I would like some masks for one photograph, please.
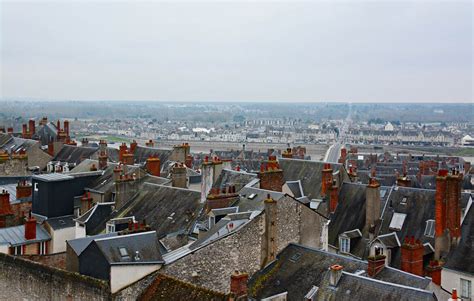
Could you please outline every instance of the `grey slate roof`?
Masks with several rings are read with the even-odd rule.
[[[288,187],[291,191],[292,192],[294,197],[296,198],[300,198],[304,196],[304,192],[302,191],[301,182],[302,181],[299,180],[295,181],[287,181],[286,183]]]
[[[145,183],[136,197],[122,207],[117,213],[112,215],[111,218],[130,216],[135,216],[136,221],[141,221],[146,220],[146,222],[152,229],[157,231],[157,235],[161,237],[169,233],[184,230],[189,232],[203,207],[200,201],[200,192],[167,186]]]
[[[88,147],[68,145],[64,144],[52,161],[57,161],[66,162],[70,164],[79,164],[83,160],[91,157],[98,151],[98,147]]]
[[[33,243],[36,242],[47,241],[51,239],[50,235],[48,233],[41,225],[37,224],[36,227],[36,239],[32,240],[26,240],[24,234],[25,236],[25,226],[23,225],[12,227],[4,228],[0,229],[0,245],[5,245],[15,246]]]
[[[56,217],[52,218],[48,218],[46,221],[51,227],[54,230],[58,230],[66,228],[75,227],[74,215],[70,215],[68,216]]]
[[[111,215],[114,204],[114,203],[110,202],[106,203],[97,203],[89,210],[81,216],[74,220],[81,224],[86,225],[86,231],[88,235],[97,234],[101,232],[105,227],[108,217]]]
[[[267,199],[268,193],[273,199],[277,200],[284,196],[284,194],[280,192],[265,190],[259,188],[251,187],[244,187],[239,191],[240,199],[237,203],[231,206],[239,206],[239,212],[252,211],[262,211],[264,208],[264,200]],[[255,195],[251,199],[249,197]]]
[[[238,171],[223,169],[216,181],[212,186],[220,189],[229,185],[235,185],[236,191],[237,192],[254,179],[258,176],[255,174]]]
[[[16,197],[16,190],[17,184],[12,184],[14,183],[10,184],[0,184],[0,192],[4,190],[6,190],[9,194],[10,203],[13,204],[19,203],[22,202],[26,202],[31,201],[31,196],[29,197],[18,199]]]
[[[2,149],[9,152],[10,154],[14,152],[17,152],[21,150],[25,150],[26,151],[31,147],[37,144],[38,144],[38,142],[34,140],[29,139],[25,139],[17,137],[14,137],[7,134],[0,134],[0,138],[1,136],[2,138],[0,141],[0,149]]]
[[[156,263],[164,263],[159,248],[159,243],[155,231],[148,231],[150,232],[145,232],[101,238],[93,240],[92,244],[96,244],[110,265],[133,264]],[[120,248],[125,248],[128,254],[128,258],[121,256]],[[135,256],[137,251],[139,252],[139,260],[135,260]]]
[[[291,243],[277,255],[276,260],[252,276],[249,282],[250,290],[252,297],[261,298],[269,297],[287,291],[289,300],[302,300],[313,286],[324,287],[328,269],[332,265],[337,264],[342,265],[345,272],[352,273],[358,273],[362,276],[366,276],[367,262]],[[345,284],[340,282],[343,294],[350,288],[352,300],[397,300],[393,298],[403,295],[405,299],[409,296],[405,288],[399,286],[409,286],[420,289],[426,289],[431,280],[391,268],[386,267],[372,279],[368,278]],[[370,288],[376,288],[383,287],[382,291],[377,290],[376,294],[382,294],[383,298],[363,298],[370,292]],[[387,282],[382,284],[379,280]],[[333,298],[329,300],[340,300]]]
[[[86,249],[93,240],[103,238],[115,236],[119,235],[118,234],[117,232],[111,232],[113,233],[101,234],[92,236],[88,236],[81,238],[66,241],[66,242],[71,248],[75,253],[78,257],[81,254],[84,249]]]
[[[472,274],[474,274],[474,209],[472,204],[463,222],[461,230],[461,239],[459,245],[448,254],[446,263],[445,268]]]

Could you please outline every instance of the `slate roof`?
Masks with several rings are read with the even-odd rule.
[[[114,204],[113,202],[109,202],[105,203],[96,203],[91,209],[86,212],[81,216],[74,220],[81,224],[86,225],[86,231],[88,235],[98,234],[104,229],[108,218],[111,215]]]
[[[168,149],[164,149],[137,145],[134,155],[135,163],[143,163],[151,156],[158,156],[162,165],[167,161],[168,161],[171,154],[172,150]],[[119,150],[116,148],[108,147],[107,149],[108,155],[108,159],[113,162],[119,162]]]
[[[293,195],[295,198],[299,198],[303,197],[304,194],[302,190],[301,181],[299,180],[297,181],[287,181],[286,184],[293,194]]]
[[[240,199],[237,203],[231,206],[239,206],[239,212],[252,211],[263,211],[264,207],[264,200],[267,199],[268,193],[273,199],[277,200],[284,196],[284,194],[280,192],[265,190],[258,188],[250,187],[246,186],[239,191]],[[251,199],[249,197],[255,195]]]
[[[283,171],[284,181],[295,181],[300,180],[302,185],[304,194],[311,199],[320,197],[321,187],[322,172],[325,162],[294,159],[279,158],[279,163],[280,167]],[[331,163],[333,173],[341,169],[344,170],[344,169],[341,164],[337,164]],[[348,180],[347,173],[344,171],[342,177]]]
[[[74,215],[70,215],[68,216],[56,217],[52,218],[48,218],[46,221],[50,226],[53,230],[58,230],[68,228],[75,227]]]
[[[212,186],[220,189],[229,185],[235,185],[236,191],[237,192],[254,179],[257,178],[257,175],[252,173],[246,173],[246,172],[223,169],[216,181]]]
[[[23,225],[13,227],[9,227],[0,229],[0,245],[9,245],[13,247],[15,246],[34,243],[37,242],[47,241],[51,239],[51,238],[47,231],[40,225],[36,223],[36,239],[32,240],[25,240],[25,226]]]
[[[115,236],[119,235],[118,234],[117,232],[112,232],[110,233],[91,236],[88,236],[81,238],[74,239],[66,241],[66,242],[71,248],[75,253],[78,257],[82,252],[82,251],[86,249],[93,240],[103,238]]]
[[[32,197],[30,196],[25,198],[17,199],[16,196],[16,190],[17,184],[15,183],[16,184],[11,183],[13,184],[0,184],[0,192],[4,190],[6,190],[9,194],[9,200],[11,204],[14,204],[22,202],[27,202],[31,201]]]
[[[54,141],[57,136],[57,130],[56,125],[50,122],[49,121],[46,125],[42,126],[37,126],[36,128],[36,132],[33,138],[38,139],[41,143],[42,145],[46,145],[51,141],[51,137]]]
[[[25,150],[26,151],[31,147],[39,143],[37,141],[29,139],[25,139],[11,136],[7,134],[0,134],[0,149],[7,150],[10,154],[21,150]]]
[[[82,160],[90,158],[98,151],[98,147],[88,147],[68,145],[64,144],[62,147],[55,157],[54,157],[52,161],[66,162],[70,164],[79,164]]]
[[[150,232],[145,232],[101,238],[94,239],[91,244],[96,244],[110,265],[134,264],[153,263],[164,263],[159,248],[159,243],[155,231],[148,231]],[[126,249],[129,258],[123,257],[120,252],[120,248]],[[137,250],[140,259],[136,261],[135,257]]]
[[[173,187],[154,184],[145,183],[136,197],[122,207],[117,213],[112,215],[112,218],[130,216],[134,216],[137,221],[147,220],[145,221],[152,229],[157,231],[157,235],[161,237],[169,233],[184,230],[189,232],[203,207],[200,201],[200,192]]]
[[[474,274],[474,209],[472,204],[463,222],[461,230],[461,239],[459,245],[449,253],[447,257],[447,261],[444,267],[453,270],[460,271],[466,273]]]
[[[295,244],[291,243],[278,254],[276,260],[252,276],[249,282],[249,291],[252,297],[261,298],[269,297],[287,291],[289,300],[303,300],[305,296],[313,286],[324,287],[329,266],[336,264],[342,265],[345,272],[352,273],[357,273],[361,276],[366,276],[367,262]],[[400,286],[409,286],[420,289],[426,289],[430,283],[430,280],[395,269],[386,267],[373,278],[369,278],[345,284],[340,281],[342,294],[351,289],[351,300],[357,299],[368,300],[393,300],[401,294],[406,298],[411,295],[407,293],[406,289]],[[370,292],[370,288],[377,288],[381,283],[384,290],[375,292],[378,294],[382,293],[383,298],[363,298]],[[379,282],[384,281],[388,283]]]

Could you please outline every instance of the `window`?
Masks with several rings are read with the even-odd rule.
[[[383,248],[379,246],[376,246],[375,249],[375,253],[376,257],[378,255],[383,255]]]
[[[124,257],[129,257],[129,255],[127,249],[124,247],[119,247],[119,251],[121,256]]]
[[[402,229],[404,223],[405,217],[406,219],[406,214],[402,213],[397,213],[395,212],[392,217],[389,227],[390,230],[399,231]]]
[[[426,223],[425,232],[424,230],[424,235],[428,237],[434,237],[435,227],[435,221],[433,220],[427,220]]]
[[[46,254],[46,242],[41,242],[39,246],[40,247],[39,252],[40,255],[42,255]]]
[[[107,227],[107,233],[110,233],[115,232],[115,225],[113,224],[108,224]]]
[[[290,261],[295,262],[299,260],[299,258],[303,255],[300,253],[296,253],[294,254],[290,257]]]
[[[402,201],[401,199],[401,204],[404,205],[408,204],[407,203],[407,198],[405,197],[403,197]]]
[[[13,248],[13,255],[22,255],[22,246],[17,246]]]
[[[340,251],[344,253],[350,253],[350,240],[349,238],[341,237],[340,240]]]
[[[472,281],[461,278],[460,280],[461,284],[461,296],[463,299],[467,299],[470,300],[471,296],[471,282]]]

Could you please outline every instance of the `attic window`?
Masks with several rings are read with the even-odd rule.
[[[248,199],[253,200],[256,196],[256,194],[255,193],[251,193],[253,194],[249,195]]]
[[[430,219],[431,220],[427,220],[426,223],[424,234],[425,236],[430,237],[434,237],[435,227],[435,221]]]
[[[290,259],[293,263],[294,262],[298,261],[299,259],[302,255],[301,253],[296,253],[294,254],[290,257]]]
[[[394,213],[391,221],[389,227],[389,229],[395,231],[399,231],[402,229],[404,221],[406,217],[406,214],[402,213]]]
[[[401,204],[406,205],[407,203],[407,198],[405,197],[403,197],[401,201]]]

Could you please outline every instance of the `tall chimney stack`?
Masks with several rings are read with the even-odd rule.
[[[35,121],[34,119],[30,119],[29,122],[29,130],[30,138],[34,136],[32,135],[35,135]]]
[[[146,166],[148,173],[149,173],[154,176],[160,177],[160,172],[161,168],[160,163],[160,159],[157,157],[150,156],[147,160]]]
[[[183,188],[187,188],[187,170],[185,166],[181,163],[175,163],[175,164],[172,169],[171,174],[172,172],[172,186],[175,187]]]
[[[33,240],[36,239],[36,219],[31,215],[31,211],[30,210],[28,218],[26,219],[25,226],[25,239],[29,240]]]
[[[321,196],[326,196],[333,181],[332,176],[333,171],[330,164],[329,163],[325,163],[323,167],[322,173],[321,192]]]
[[[262,267],[266,266],[269,262],[273,261],[276,257],[277,249],[277,213],[278,215],[277,201],[272,198],[269,193],[267,198],[264,202],[265,220],[265,228],[264,241],[262,253],[264,259],[262,263]]]
[[[379,182],[374,178],[376,177],[371,177],[368,184],[366,188],[366,221],[365,225],[368,229],[372,229],[380,218],[381,209],[380,186]]]
[[[281,192],[284,184],[285,183],[283,175],[283,171],[280,167],[276,157],[272,155],[273,156],[269,156],[267,163],[262,163],[260,172],[258,174],[260,181],[260,188],[262,189],[276,191]]]

